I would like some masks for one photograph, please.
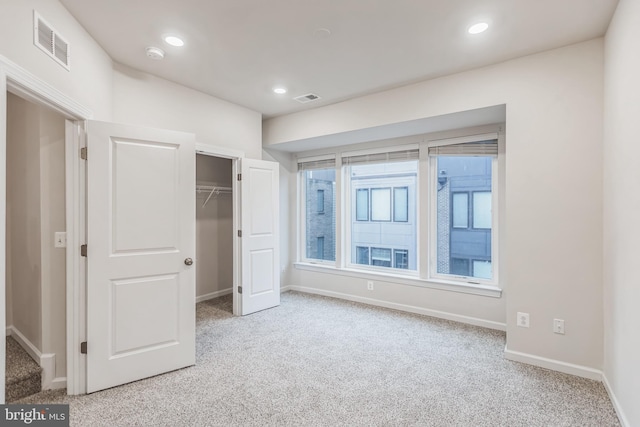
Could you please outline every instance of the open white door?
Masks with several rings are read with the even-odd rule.
[[[87,392],[93,392],[192,365],[195,361],[195,267],[190,259],[195,257],[195,136],[191,134],[90,121],[87,125],[87,245]]]
[[[240,240],[241,254],[241,293],[236,295],[241,302],[240,307],[240,314],[245,315],[280,305],[279,234],[279,192],[278,163],[244,158],[240,160],[241,180],[239,184],[241,206],[240,223],[241,236]],[[235,290],[240,293],[240,288]]]

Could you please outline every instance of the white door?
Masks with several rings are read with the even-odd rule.
[[[192,134],[90,121],[87,125],[87,245],[87,392],[93,392],[192,365],[195,361],[195,266],[187,258],[195,258],[195,138]]]
[[[241,179],[239,183],[240,199],[240,226],[241,232],[240,243],[241,261],[240,276],[241,294],[236,294],[240,301],[240,314],[245,315],[280,305],[279,234],[279,192],[278,163],[272,162],[242,158],[240,162]]]

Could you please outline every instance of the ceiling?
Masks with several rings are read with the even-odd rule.
[[[392,88],[598,37],[604,34],[617,4],[616,0],[251,0],[60,0],[63,4],[106,51],[117,62],[252,109],[270,117],[317,107]],[[490,23],[489,29],[481,34],[469,35],[466,28],[480,20]],[[147,58],[145,50],[150,45],[165,50],[165,60],[159,61]],[[185,46],[180,48],[169,46],[161,38],[169,33],[184,38]],[[297,103],[293,97],[313,93],[322,98],[306,104]],[[289,91],[283,95],[272,93],[275,86],[285,86]]]

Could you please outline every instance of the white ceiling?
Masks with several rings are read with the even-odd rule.
[[[60,0],[115,61],[252,109],[270,117],[325,105],[370,93],[603,36],[619,0],[182,0]],[[466,32],[468,26],[480,20],[490,23],[489,31],[473,37]],[[155,61],[145,56],[146,46],[158,46],[167,53],[164,61]],[[187,43],[181,48],[169,47],[161,38],[166,34],[179,34]],[[302,105],[291,98],[313,92],[323,99]],[[271,90],[275,85],[283,85],[290,91],[284,95],[275,95]],[[330,37],[323,37],[316,32],[322,28],[331,30]]]

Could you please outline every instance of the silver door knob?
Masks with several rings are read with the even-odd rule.
[[[193,260],[190,258],[186,258],[184,261],[185,265],[189,266],[193,264]]]

